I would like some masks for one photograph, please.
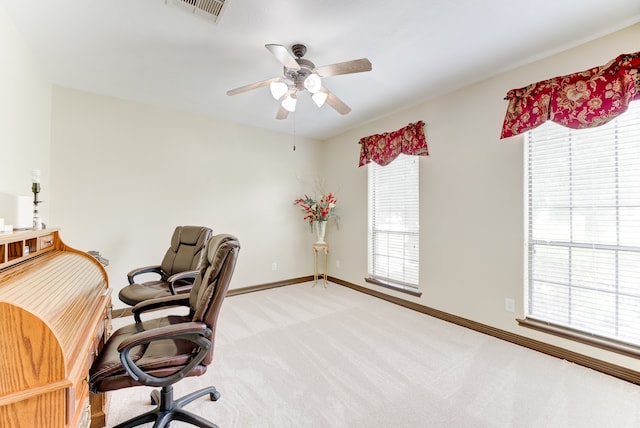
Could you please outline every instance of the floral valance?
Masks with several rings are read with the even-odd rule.
[[[585,128],[603,125],[625,111],[632,100],[640,99],[640,51],[632,54],[623,54],[604,65],[581,72],[537,82],[520,89],[514,89],[508,92],[506,98],[509,102],[500,138],[505,138],[525,132],[542,124],[548,119],[570,128]]]
[[[424,132],[424,122],[420,121],[409,125],[396,131],[381,134],[377,134],[361,138],[359,142],[361,146],[359,166],[367,165],[371,160],[382,166],[387,165],[401,154],[427,156],[428,154],[428,147]]]

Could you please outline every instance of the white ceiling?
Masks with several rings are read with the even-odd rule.
[[[368,121],[603,35],[640,21],[640,0],[407,0],[395,2],[374,0],[227,0],[218,24],[157,0],[0,0],[0,4],[23,35],[54,84],[121,98],[170,107],[266,129],[324,140]],[[225,95],[228,89],[282,75],[282,66],[265,47],[267,43],[290,45],[301,42],[309,48],[305,57],[319,66],[365,57],[372,61],[373,71],[325,78],[323,84],[353,109],[343,117],[327,105],[318,109],[306,93],[299,96],[297,112],[282,122],[275,119],[278,103],[265,87],[231,97]]]

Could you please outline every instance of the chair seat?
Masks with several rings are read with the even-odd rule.
[[[94,362],[91,371],[90,383],[102,391],[114,390],[143,384],[131,378],[121,363],[118,348],[122,342],[137,333],[169,325],[175,325],[190,321],[190,317],[174,315],[155,319],[138,324],[128,325],[120,328],[113,333]],[[192,356],[193,344],[187,341],[173,340],[162,340],[153,342],[146,347],[139,346],[130,354],[138,366],[151,375],[162,377],[172,374],[184,366]],[[206,365],[197,365],[185,376],[198,376],[206,372]]]
[[[141,301],[172,295],[165,281],[157,280],[159,281],[150,281],[143,284],[135,283],[121,289],[119,293],[119,299],[126,304],[133,306]]]

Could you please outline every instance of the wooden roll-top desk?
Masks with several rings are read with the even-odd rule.
[[[111,314],[111,301],[107,275],[102,265],[93,257],[86,253],[66,246],[60,239],[57,228],[43,230],[0,233],[0,427],[14,428],[77,427],[100,427],[105,426],[106,396],[90,394],[88,386],[88,370],[109,333]]]

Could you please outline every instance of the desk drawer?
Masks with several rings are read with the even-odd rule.
[[[49,235],[45,235],[38,237],[38,251],[51,247],[54,245],[54,238],[52,234],[47,234]]]

